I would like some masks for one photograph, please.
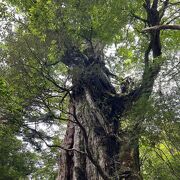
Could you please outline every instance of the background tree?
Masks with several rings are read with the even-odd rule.
[[[36,154],[29,151],[23,143],[16,137],[17,133],[17,128],[15,125],[9,124],[9,126],[5,123],[9,120],[4,118],[6,117],[2,115],[4,109],[1,108],[0,121],[0,175],[0,179],[19,179],[28,177],[28,176],[36,171],[36,165],[35,167],[36,161]],[[14,103],[12,102],[14,101],[9,101],[10,96],[10,92],[7,89],[6,82],[2,79],[0,79],[0,103],[3,108],[2,104],[6,105],[5,108],[6,109],[9,103],[13,103],[9,105],[9,107]]]

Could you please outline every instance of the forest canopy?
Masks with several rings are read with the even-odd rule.
[[[141,179],[178,180],[180,176],[180,81],[180,61],[179,57],[180,35],[180,3],[176,0],[46,0],[0,0],[0,7],[0,179],[28,179],[87,180],[118,179],[137,180]]]

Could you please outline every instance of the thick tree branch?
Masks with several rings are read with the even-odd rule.
[[[180,30],[180,25],[157,25],[155,26],[149,27],[142,30],[142,32],[150,32],[160,30]]]
[[[149,10],[150,8],[150,3],[151,5],[150,0],[145,0],[146,4],[145,2],[144,7],[148,8]]]
[[[165,12],[168,6],[169,2],[169,0],[167,0],[163,2],[163,6],[162,7],[159,11],[160,12],[159,17],[160,21],[164,15]]]
[[[144,59],[145,67],[145,71],[149,66],[149,54],[151,50],[152,46],[152,43],[149,43],[149,45],[146,50],[145,52]]]
[[[149,54],[152,49],[154,61],[156,60],[154,59],[160,57],[162,53],[161,50],[160,34],[160,30],[161,28],[163,29],[162,25],[157,25],[160,23],[159,20],[159,13],[157,9],[158,4],[158,0],[154,0],[151,8],[151,5],[150,0],[145,0],[144,7],[146,10],[149,23],[148,23],[150,27],[143,29],[142,33],[143,32],[149,32],[150,30],[150,41],[148,46],[145,52],[144,59],[145,66],[143,76],[142,82],[140,87],[135,90],[131,92],[130,92],[128,96],[131,97],[132,101],[134,102],[141,98],[144,94],[145,95],[147,99],[148,99],[151,94],[153,88],[154,82],[160,70],[160,64],[156,64],[149,66]]]
[[[157,9],[158,5],[158,0],[154,0],[152,6],[153,9]]]

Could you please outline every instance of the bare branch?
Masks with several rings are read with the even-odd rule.
[[[145,23],[147,23],[149,22],[145,19],[133,13],[131,13],[133,17]]]
[[[63,92],[69,92],[70,90],[66,88],[61,86],[51,77],[50,77],[49,73],[48,75],[46,75],[43,73],[41,73],[44,77],[54,85]]]
[[[180,17],[180,15],[179,15],[177,16],[176,16],[167,22],[166,24],[169,24]]]
[[[176,2],[172,3],[169,3],[171,6],[178,5],[180,4],[180,2]]]
[[[160,23],[163,24],[171,24],[169,23],[173,21],[169,20],[174,17],[174,16],[178,16],[180,11],[180,9],[175,10],[168,18],[167,18],[162,22]],[[178,15],[176,15],[176,14],[177,14]]]
[[[76,149],[73,148],[69,149],[66,148],[62,146],[54,144],[55,145],[52,145],[48,144],[40,132],[39,132],[35,129],[31,128],[28,126],[24,125],[24,127],[30,130],[36,134],[37,134],[39,139],[40,139],[44,142],[47,147],[52,148],[59,148],[66,151],[75,151],[79,153],[87,155],[87,153],[82,151],[80,151]]]
[[[149,27],[142,30],[142,32],[148,32],[160,30],[180,30],[180,25],[158,25],[150,27]]]

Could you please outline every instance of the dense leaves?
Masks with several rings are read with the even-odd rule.
[[[15,133],[14,134],[12,128],[10,128],[6,127],[1,124],[0,129],[0,174],[0,179],[18,179],[25,178],[36,171],[36,167],[35,166],[37,159],[36,160],[36,155],[27,150],[22,143],[21,140],[18,140]]]

